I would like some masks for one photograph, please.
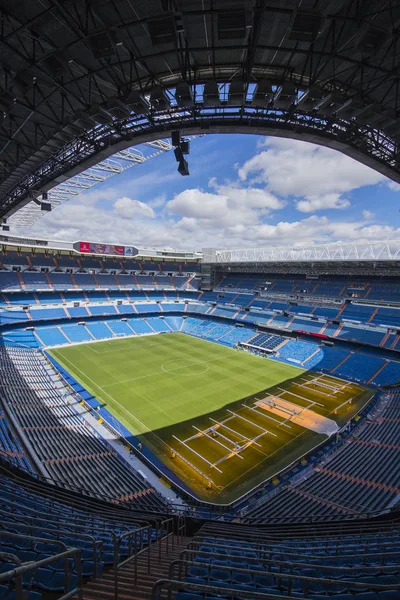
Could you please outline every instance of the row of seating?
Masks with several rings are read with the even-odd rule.
[[[38,291],[34,293],[30,292],[0,293],[0,305],[3,309],[7,307],[29,306],[38,308],[42,305],[70,303],[77,302],[83,303],[98,302],[106,302],[122,300],[126,302],[149,301],[155,302],[159,301],[163,302],[172,301],[197,300],[200,295],[197,291],[189,290],[172,290],[158,291],[153,289],[145,291],[141,290],[131,290],[127,291],[114,289],[105,291],[103,290],[93,291],[89,290],[83,291],[62,291],[64,292],[50,291],[46,292]]]
[[[253,295],[227,292],[223,295],[212,292],[204,292],[196,296],[203,301],[215,301],[219,304],[209,312],[220,317],[244,319],[252,323],[267,323],[273,327],[309,332],[396,350],[400,342],[400,337],[395,333],[389,333],[387,328],[397,326],[400,309],[355,304],[351,303],[334,309],[324,306],[301,305],[284,302],[274,302],[263,300],[255,300]],[[139,300],[163,302],[167,299],[177,299],[178,293],[172,298],[169,291],[158,291],[153,289],[146,291],[107,291],[65,292],[61,295],[57,292],[50,293],[44,292],[33,295],[26,291],[26,297],[22,294],[3,296],[3,306],[31,303],[33,304],[29,312],[21,310],[0,310],[0,324],[7,324],[17,321],[41,318],[52,319],[52,313],[43,311],[38,303],[50,303],[70,301],[109,303],[119,299],[132,302]],[[77,316],[86,316],[86,312],[101,315],[130,311],[124,305],[121,309],[109,304],[89,308],[81,307],[73,309],[71,314],[78,312]],[[190,299],[196,293],[192,290],[179,292],[179,299]],[[146,303],[137,306],[137,312],[147,312]],[[69,318],[64,313],[57,316],[54,311],[54,318]],[[153,310],[164,311],[164,307],[153,306]],[[345,320],[359,318],[358,324]],[[242,310],[247,304],[250,308],[250,313]],[[335,323],[327,323],[327,319],[336,319]]]
[[[0,405],[0,457],[7,460],[15,466],[31,472],[34,472],[29,460],[25,454],[24,450],[18,439],[18,436],[8,420],[4,411]]]
[[[337,600],[398,600],[400,593],[400,529],[382,526],[382,532],[377,529],[368,533],[339,534],[331,525],[326,532],[316,531],[290,532],[290,528],[279,530],[239,525],[208,523],[199,530],[181,556],[171,567],[170,581],[157,583],[152,597],[159,598],[157,594],[163,588],[177,590],[176,600],[200,600],[213,597],[232,598],[252,598],[251,594],[263,594],[267,599],[279,596],[319,600],[333,598]]]
[[[272,520],[290,515],[294,519],[306,518],[310,515],[321,518],[337,515],[349,516],[386,509],[395,505],[400,496],[400,465],[398,459],[398,425],[400,417],[400,392],[383,395],[379,406],[352,432],[352,437],[330,456],[324,458],[314,469],[310,476],[297,480],[297,483],[285,485],[271,497],[265,496],[262,502],[247,511],[247,516],[261,521],[265,518]]]
[[[77,255],[73,254],[68,255],[53,251],[46,253],[42,252],[30,253],[8,250],[1,253],[0,260],[0,265],[7,266],[63,268],[106,269],[125,269],[131,271],[146,271],[158,273],[177,272],[188,272],[192,273],[198,271],[199,265],[199,261],[161,260],[135,260],[135,258],[120,256],[111,257],[101,256],[87,256],[84,254]]]
[[[124,314],[123,320],[103,318],[99,320],[84,321],[80,324],[36,325],[33,333],[16,329],[9,329],[2,334],[7,343],[20,344],[31,347],[66,345],[72,343],[164,332],[181,331],[232,346],[241,343],[249,343],[257,353],[257,347],[277,351],[271,358],[310,369],[333,373],[339,377],[376,385],[389,385],[400,381],[400,361],[362,350],[354,351],[344,347],[330,346],[309,340],[289,339],[277,334],[268,333],[256,335],[255,330],[243,325],[222,323],[208,318],[184,317],[184,304],[182,316],[171,319],[167,316],[148,316],[143,318],[128,316],[128,310],[132,315],[132,306],[121,305],[117,309]],[[89,314],[84,307],[67,309],[71,317],[85,319]],[[64,309],[45,309],[47,316],[65,314]],[[204,313],[205,305],[189,304],[189,310],[196,308]],[[154,305],[143,305],[143,312],[153,310]],[[103,305],[105,314],[116,307]],[[168,305],[156,305],[160,314],[160,307]],[[93,307],[87,307],[91,313]],[[125,306],[126,312],[120,309]]]
[[[343,378],[365,383],[371,383],[375,385],[388,385],[400,382],[400,361],[388,359],[366,351],[359,350],[355,352],[342,347],[329,346],[324,344],[320,345],[316,342],[292,339],[282,346],[272,358],[301,366],[308,369],[332,373]]]
[[[0,310],[0,325],[9,325],[32,322],[32,324],[39,321],[53,321],[64,320],[74,318],[85,318],[93,316],[105,316],[130,315],[139,313],[164,313],[180,311],[184,312],[185,308],[185,304],[176,302],[171,303],[161,302],[142,302],[136,304],[128,303],[119,305],[115,304],[90,304],[79,306],[57,307],[43,307],[35,305],[27,309],[21,310],[17,309],[5,310]],[[206,306],[201,305],[202,312],[206,312]]]
[[[116,557],[119,561],[129,557],[134,541],[139,551],[157,538],[162,512],[157,516],[151,513],[132,510],[128,512],[112,505],[71,494],[55,486],[33,479],[23,479],[0,466],[0,574],[11,571],[17,566],[30,564],[32,568],[22,578],[25,599],[40,600],[42,591],[47,594],[72,590],[77,587],[79,571],[86,579],[100,576],[104,566],[113,565]],[[13,598],[15,578],[11,577],[0,585],[0,598]],[[80,549],[80,558],[75,551],[66,561],[59,555],[67,549]],[[48,560],[44,567],[35,568],[35,562]],[[150,518],[153,527],[146,526]]]
[[[42,354],[34,350],[3,345],[0,348],[0,365],[3,385],[0,402],[5,404],[33,449],[40,463],[49,476],[53,479],[117,501],[132,503],[136,506],[162,508],[165,504],[164,499],[126,463],[121,459],[117,453],[102,440],[98,432],[91,428],[75,408],[78,401],[66,388],[59,379],[54,369]]]
[[[218,284],[217,290],[227,290],[231,288],[241,290],[264,290],[276,294],[309,295],[331,297],[352,298],[367,298],[373,300],[395,300],[399,297],[400,287],[397,281],[373,281],[361,279],[327,278],[308,279],[301,276],[288,278],[276,276],[249,275],[241,276],[237,274],[231,274],[223,277]]]
[[[1,291],[42,290],[70,290],[74,288],[90,289],[113,288],[128,288],[136,290],[144,289],[191,290],[198,290],[200,280],[184,274],[177,273],[172,276],[161,275],[157,274],[152,276],[140,274],[136,275],[124,274],[113,275],[100,273],[95,275],[88,272],[78,272],[71,274],[64,272],[51,271],[47,273],[33,270],[26,270],[18,272],[9,270],[1,270]]]

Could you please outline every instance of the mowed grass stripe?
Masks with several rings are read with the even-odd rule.
[[[317,376],[298,367],[252,355],[180,333],[117,339],[93,344],[83,344],[56,349],[51,354],[91,393],[115,416],[203,499],[215,502],[229,502],[280,470],[324,440],[326,436],[307,430],[289,420],[288,427],[282,425],[283,417],[257,408],[258,413],[250,409],[257,398],[283,393],[283,397],[302,408],[316,402],[313,411],[327,416],[344,401],[342,397],[321,395],[316,388],[298,384]],[[223,429],[218,430],[229,439],[204,435],[188,443],[188,449],[176,439],[185,440],[230,416],[230,410],[235,413],[227,423],[236,433]],[[247,439],[254,439],[264,429],[269,431],[241,453],[241,458],[234,456],[218,464],[218,471],[209,464],[224,458],[236,444],[242,445]],[[177,457],[171,459],[171,447],[179,452],[205,475],[206,479],[188,466],[186,462]],[[365,388],[351,384],[346,396],[365,394]],[[211,490],[205,486],[208,477],[216,483]],[[346,408],[347,414],[357,409],[353,406]],[[332,417],[339,421],[341,415]],[[190,448],[201,454],[196,455]]]
[[[55,358],[69,370],[73,369],[78,380],[95,396],[117,412],[126,426],[136,433],[144,433],[138,426],[137,419],[149,430],[155,430],[207,414],[228,404],[293,377],[303,371],[282,363],[273,363],[260,357],[235,351],[229,348],[181,334],[168,334],[116,340],[96,344],[97,354],[92,351],[91,344],[70,346],[52,351]],[[207,372],[186,377],[179,377],[179,367],[171,373],[162,371],[162,365],[172,360],[205,363],[208,367]],[[131,419],[121,409],[121,405],[137,418]],[[112,344],[115,350],[103,354],[103,347],[108,349]],[[191,367],[182,367],[182,372],[187,373]]]

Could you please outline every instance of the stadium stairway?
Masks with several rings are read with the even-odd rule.
[[[168,538],[164,538],[161,542],[157,541],[150,546],[150,550],[141,553],[137,557],[133,556],[126,561],[125,565],[118,569],[118,600],[147,600],[151,598],[153,585],[161,579],[169,579],[170,567],[171,563],[179,559],[181,552],[187,548],[188,544],[192,541],[191,537],[173,535]],[[112,600],[116,599],[114,570],[111,568],[99,578],[88,581],[83,588],[83,600]]]

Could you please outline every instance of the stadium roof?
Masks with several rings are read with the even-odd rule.
[[[183,134],[241,132],[294,137],[336,148],[400,182],[400,119],[398,104],[400,47],[398,41],[400,6],[398,1],[366,0],[115,0],[0,0],[1,27],[0,44],[0,218],[9,215],[17,208],[83,170],[133,145],[165,138],[171,130],[180,129]]]
[[[379,242],[360,242],[324,244],[312,246],[298,246],[294,248],[286,247],[270,247],[266,248],[212,251],[204,250],[204,259],[208,262],[226,263],[255,262],[281,263],[316,262],[373,261],[400,261],[400,240]]]

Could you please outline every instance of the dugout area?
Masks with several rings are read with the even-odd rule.
[[[337,432],[373,395],[372,390],[327,374],[320,374],[179,333],[173,333],[70,346],[52,350],[51,354],[122,423],[201,499],[216,503],[229,503],[265,480],[277,475],[283,469]]]

